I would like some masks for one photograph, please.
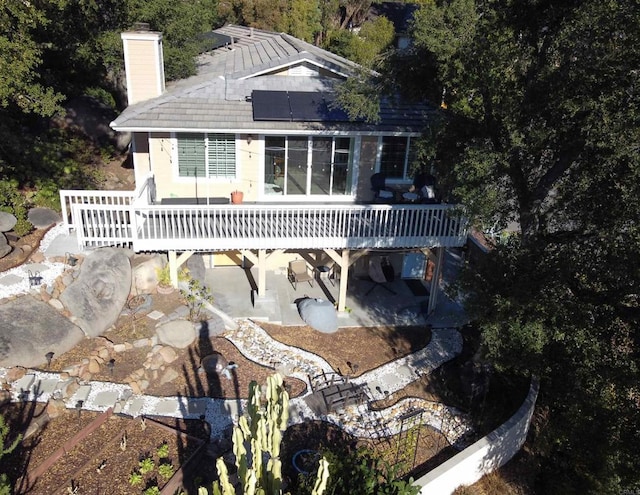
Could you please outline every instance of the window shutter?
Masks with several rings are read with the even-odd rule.
[[[180,134],[177,136],[178,150],[178,165],[180,177],[205,177],[205,143],[203,134],[190,133],[188,134]]]
[[[231,134],[208,134],[208,147],[207,151],[208,159],[209,176],[220,178],[236,178],[236,172],[235,135]]]

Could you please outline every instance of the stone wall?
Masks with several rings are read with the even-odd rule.
[[[537,398],[539,386],[537,380],[532,380],[529,392],[524,402],[515,414],[506,422],[498,428],[414,482],[414,484],[421,487],[420,494],[428,494],[449,495],[460,485],[470,485],[476,482],[484,475],[489,473],[505,464],[517,453],[525,442]]]

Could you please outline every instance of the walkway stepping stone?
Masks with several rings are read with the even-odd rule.
[[[111,407],[115,405],[119,398],[119,392],[115,391],[102,391],[97,394],[93,400],[94,404],[98,407]]]
[[[142,398],[135,398],[129,401],[129,406],[127,411],[130,416],[136,417],[140,415],[145,405],[145,400]]]
[[[0,284],[2,285],[9,286],[17,284],[24,280],[24,278],[14,274],[10,274],[0,278]]]
[[[60,384],[60,380],[56,378],[52,378],[50,379],[46,379],[38,380],[35,384],[33,388],[35,393],[37,392],[38,396],[43,395],[50,395],[58,388]]]
[[[206,410],[207,402],[206,400],[189,400],[187,404],[187,413],[190,415],[196,415],[201,416],[199,415],[205,414]]]
[[[86,402],[87,398],[88,398],[91,391],[91,386],[89,385],[83,385],[81,386],[80,386],[73,398],[75,399],[76,403],[82,401],[83,403]]]
[[[35,374],[26,374],[18,380],[13,383],[13,388],[18,391],[30,391],[33,384],[35,380]]]
[[[33,208],[29,210],[27,216],[28,220],[37,228],[45,228],[50,226],[60,221],[60,215],[55,211],[51,209],[47,208]]]
[[[170,399],[164,399],[158,402],[155,407],[155,410],[158,415],[169,415],[174,413],[180,410],[180,405],[177,399],[172,398]]]
[[[154,310],[147,314],[147,318],[148,317],[154,320],[158,320],[165,316],[166,315],[162,312],[157,310]]]

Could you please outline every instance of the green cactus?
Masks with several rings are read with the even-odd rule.
[[[283,385],[282,375],[276,374],[267,379],[264,395],[266,400],[264,405],[262,389],[256,382],[251,382],[249,389],[249,398],[247,408],[247,415],[239,418],[238,425],[233,429],[232,440],[238,479],[238,492],[231,483],[226,466],[220,457],[216,462],[219,478],[213,485],[213,495],[282,495],[282,464],[279,458],[283,432],[286,428],[288,422],[289,396]],[[312,495],[322,495],[326,487],[329,474],[328,463],[324,457],[320,462],[317,478]]]

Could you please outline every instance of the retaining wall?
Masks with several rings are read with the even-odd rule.
[[[519,451],[526,439],[539,389],[538,380],[532,380],[527,397],[516,413],[505,423],[484,437],[414,482],[413,484],[421,487],[420,494],[450,495],[460,485],[471,485],[477,481],[484,475],[489,473],[505,464]]]

